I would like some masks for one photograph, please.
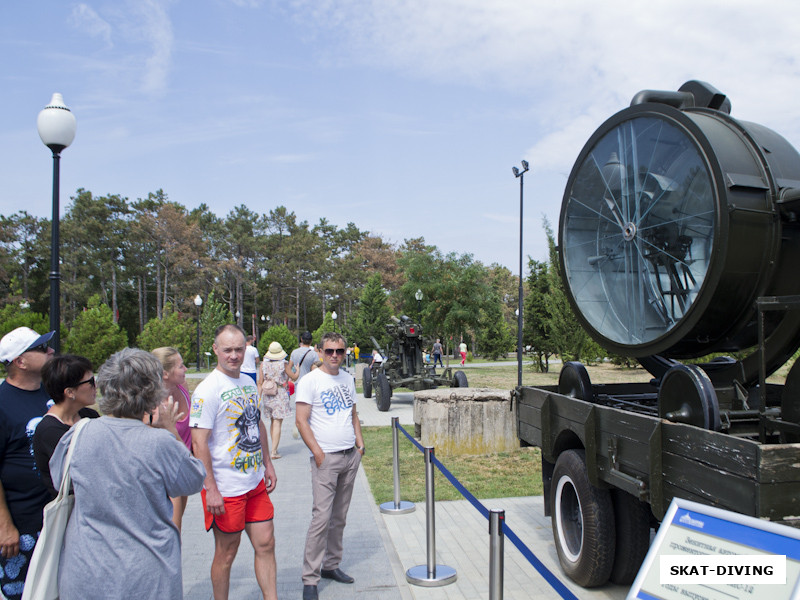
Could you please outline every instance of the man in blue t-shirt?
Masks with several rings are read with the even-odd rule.
[[[43,509],[50,497],[36,467],[32,447],[32,441],[35,428],[48,409],[49,398],[41,383],[41,369],[52,356],[53,350],[47,346],[55,332],[41,335],[26,327],[20,327],[6,334],[0,341],[0,361],[6,366],[7,378],[0,386],[0,589],[8,600],[17,600],[21,598],[30,558],[42,527]]]

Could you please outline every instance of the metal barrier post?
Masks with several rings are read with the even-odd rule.
[[[435,506],[434,483],[434,447],[425,447],[424,451],[426,475],[426,526],[427,548],[427,564],[413,567],[407,570],[406,578],[409,583],[426,587],[438,587],[455,582],[457,578],[457,572],[452,567],[435,564]]]
[[[380,512],[388,514],[405,514],[413,512],[416,509],[414,503],[400,500],[400,484],[399,461],[399,417],[392,417],[393,451],[393,484],[394,498],[393,502],[385,502],[380,505]]]
[[[489,600],[503,600],[504,544],[504,537],[502,526],[505,519],[505,515],[504,510],[498,509],[491,509],[489,516],[490,554],[489,595]]]

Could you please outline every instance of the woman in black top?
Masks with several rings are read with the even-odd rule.
[[[35,461],[44,483],[53,498],[58,494],[51,480],[49,462],[54,450],[62,436],[83,417],[96,418],[100,415],[88,406],[95,404],[96,392],[92,363],[84,357],[75,355],[63,355],[52,358],[42,370],[42,378],[45,389],[55,403],[37,426],[33,438],[33,448]]]

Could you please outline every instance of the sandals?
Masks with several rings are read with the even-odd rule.
[[[271,460],[274,460],[282,458],[282,457],[280,454],[274,453],[270,455]]]

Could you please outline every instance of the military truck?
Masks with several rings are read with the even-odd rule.
[[[435,366],[426,364],[423,358],[423,347],[431,342],[423,337],[421,326],[404,314],[400,317],[392,316],[386,328],[391,338],[390,346],[384,351],[374,337],[370,337],[374,347],[384,358],[383,362],[373,364],[370,368],[364,368],[362,379],[364,398],[371,398],[374,386],[378,410],[385,412],[390,408],[393,389],[400,387],[407,388],[415,391],[435,388],[440,386],[459,387],[468,387],[467,375],[461,370],[453,372],[449,366],[440,372],[436,371]]]
[[[593,384],[584,366],[575,362],[564,363],[557,387],[518,387],[514,396],[520,442],[541,448],[545,501],[562,570],[582,586],[632,582],[647,551],[651,533],[675,496],[770,520],[793,523],[800,514],[800,367],[793,365],[783,386],[765,381],[800,348],[800,157],[783,137],[761,125],[732,118],[729,98],[705,82],[689,81],[677,91],[644,90],[635,96],[630,106],[608,119],[589,139],[570,173],[563,199],[558,234],[559,266],[567,297],[584,330],[609,352],[637,359],[653,377],[649,383]]]

